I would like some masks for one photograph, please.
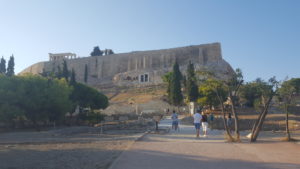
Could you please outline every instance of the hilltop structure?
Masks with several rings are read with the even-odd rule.
[[[204,70],[213,72],[219,79],[225,79],[232,75],[233,71],[231,67],[222,57],[220,43],[213,43],[211,44],[207,44],[190,46],[167,49],[146,51],[136,51],[128,53],[114,54],[102,56],[93,56],[77,58],[75,54],[72,53],[54,54],[49,55],[50,61],[37,63],[27,68],[20,73],[21,74],[27,73],[38,74],[43,72],[43,70],[48,72],[57,71],[57,67],[62,65],[63,60],[65,59],[70,70],[74,69],[76,74],[76,80],[80,82],[84,82],[84,75],[86,64],[88,69],[88,84],[94,86],[108,85],[125,86],[130,86],[134,87],[138,86],[157,85],[162,83],[161,76],[170,71],[176,59],[179,64],[181,71],[184,73],[190,60],[194,64],[196,70]]]

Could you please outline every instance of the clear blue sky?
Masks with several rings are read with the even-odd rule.
[[[215,42],[221,42],[222,46],[223,58],[231,64],[233,68],[241,68],[247,81],[251,81],[259,77],[266,79],[275,75],[280,81],[287,76],[292,77],[300,77],[300,0],[294,0],[209,0],[109,0],[103,1],[97,0],[0,0],[0,56],[4,56],[8,61],[9,55],[14,54],[16,65],[15,69],[17,73],[36,62],[48,60],[48,53],[73,52],[81,56],[88,56],[95,45],[99,45],[101,49],[106,48],[111,48],[117,53],[127,52],[139,50],[146,50],[168,48]]]

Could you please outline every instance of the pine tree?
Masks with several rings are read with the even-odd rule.
[[[70,85],[74,86],[76,83],[76,75],[74,70],[73,68],[71,72]]]
[[[0,74],[5,74],[6,72],[6,61],[2,56],[0,64]]]
[[[60,66],[59,64],[57,67],[57,72],[55,73],[55,77],[59,79],[63,78],[63,74]]]
[[[99,46],[95,46],[97,47],[94,47],[93,51],[91,52],[91,56],[102,56],[103,55],[103,51],[100,50]]]
[[[12,55],[9,60],[8,63],[6,75],[10,77],[13,76],[14,76],[15,72],[14,74],[14,67],[15,65],[14,60],[14,56]]]
[[[66,60],[63,60],[63,66],[62,75],[65,79],[68,83],[69,73]]]
[[[196,84],[196,80],[194,66],[190,61],[187,68],[187,77],[186,84],[187,98],[189,102],[193,102],[197,100],[198,96],[198,88]]]
[[[176,60],[175,63],[173,67],[173,73],[171,78],[170,89],[170,101],[172,105],[178,106],[182,103],[183,99],[183,98],[181,90],[181,82],[180,82],[182,78],[181,72],[180,72],[178,64]]]
[[[85,68],[84,77],[84,82],[87,83],[88,77],[88,69],[87,64],[85,64]]]

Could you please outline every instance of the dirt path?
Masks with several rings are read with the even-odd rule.
[[[180,132],[175,132],[173,131],[167,134],[161,135],[150,134],[145,137],[141,141],[134,143],[130,150],[123,153],[113,164],[110,169],[164,169],[168,168],[173,169],[181,169],[185,168],[192,169],[201,169],[199,168],[208,169],[264,169],[300,169],[300,145],[295,143],[280,142],[269,137],[267,141],[263,140],[256,143],[224,143],[223,132],[221,131],[212,131],[208,137],[201,137],[200,139],[196,139],[194,135],[194,130],[192,126],[186,126],[182,125],[180,128]],[[165,127],[169,125],[170,121],[166,120],[161,125],[161,127]]]

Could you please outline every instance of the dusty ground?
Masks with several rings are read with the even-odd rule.
[[[103,169],[108,167],[115,158],[119,156],[121,152],[130,147],[136,138],[142,134],[143,130],[114,130],[105,132],[105,134],[100,134],[100,131],[94,128],[86,127],[72,127],[70,128],[65,128],[54,130],[38,132],[18,132],[0,133],[0,168],[3,169],[77,169]]]
[[[300,155],[300,144],[293,142],[283,142],[279,140],[283,133],[262,132],[257,142],[255,143],[249,143],[249,139],[244,138],[247,132],[242,133],[242,143],[229,143],[224,141],[224,130],[217,130],[209,131],[208,136],[206,137],[195,138],[195,130],[193,126],[189,125],[180,125],[180,132],[171,130],[171,133],[161,134],[149,134],[139,141],[134,143],[129,150],[124,152],[112,165],[110,169],[170,169],[243,169],[300,169],[300,163],[299,159]],[[171,122],[172,121],[167,119],[160,123],[160,127],[169,127]]]

